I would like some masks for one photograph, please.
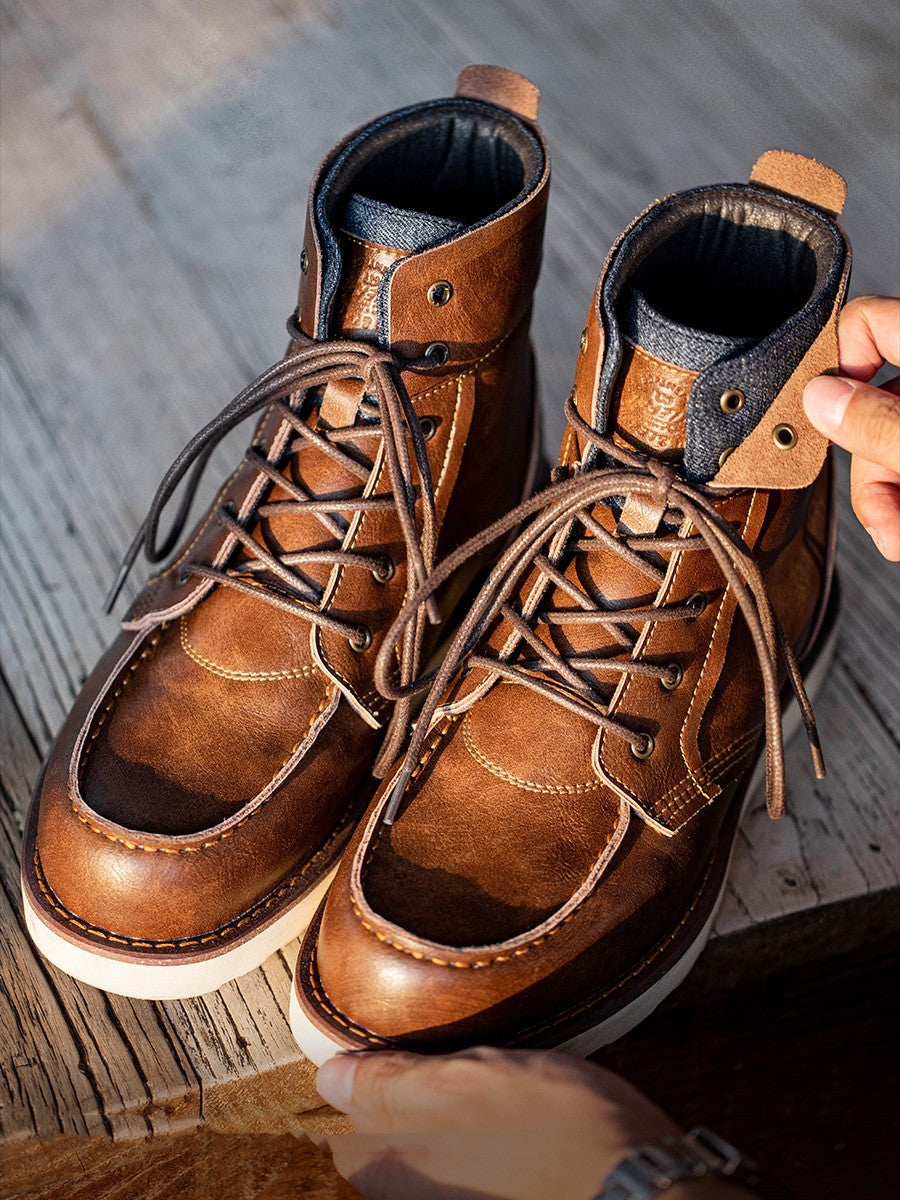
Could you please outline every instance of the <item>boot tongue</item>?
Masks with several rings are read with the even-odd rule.
[[[352,193],[347,199],[338,237],[342,252],[343,274],[336,311],[336,331],[346,336],[375,340],[378,328],[378,289],[387,271],[399,260],[462,232],[465,226],[451,219],[399,208],[357,193]]]
[[[625,291],[617,307],[623,338],[623,358],[610,407],[610,428],[616,440],[629,448],[672,462],[681,462],[685,449],[688,399],[694,382],[700,371],[753,345],[757,338],[710,333],[677,323],[652,306],[638,287],[632,283]]]
[[[450,219],[399,208],[358,193],[351,193],[346,201],[338,235],[342,256],[342,277],[334,318],[335,336],[377,342],[379,326],[378,297],[381,283],[388,271],[404,257],[455,235],[466,227]],[[362,395],[362,388],[355,380],[328,384],[322,399],[319,415],[320,423],[331,429],[353,425]]]

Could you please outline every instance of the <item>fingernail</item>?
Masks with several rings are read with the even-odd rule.
[[[876,547],[883,557],[887,557],[883,541],[880,533],[871,527],[865,527],[867,532],[871,538]]]
[[[854,381],[838,376],[820,376],[811,381],[804,390],[803,401],[806,413],[812,424],[822,432],[831,435],[839,430],[855,386]]]
[[[338,1055],[326,1061],[319,1069],[316,1082],[317,1089],[321,1097],[334,1108],[345,1112],[350,1106],[352,1101],[354,1077],[359,1063],[358,1055],[350,1055]]]

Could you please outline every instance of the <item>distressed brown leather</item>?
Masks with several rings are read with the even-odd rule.
[[[195,949],[207,939],[217,949],[247,921],[291,903],[327,874],[372,791],[371,772],[392,707],[373,687],[373,664],[384,633],[404,601],[411,580],[397,511],[384,507],[356,514],[345,537],[345,548],[392,562],[390,579],[345,563],[309,562],[302,569],[323,590],[322,612],[371,631],[371,646],[359,653],[345,635],[184,569],[193,562],[221,569],[248,562],[251,555],[212,515],[226,505],[260,547],[279,553],[330,545],[315,513],[277,509],[264,521],[253,516],[258,504],[292,500],[287,484],[299,480],[312,497],[340,497],[360,490],[360,479],[312,443],[286,454],[294,433],[274,406],[260,420],[252,446],[282,473],[273,484],[248,456],[225,482],[211,508],[167,566],[151,578],[131,606],[117,640],[88,679],[50,753],[31,817],[24,871],[43,920],[70,936],[121,955]],[[467,229],[445,244],[415,254],[344,235],[345,264],[326,338],[375,339],[377,290],[387,271],[396,266],[389,295],[389,352],[421,428],[427,454],[441,554],[449,551],[524,498],[535,479],[538,434],[533,362],[528,334],[531,298],[539,267],[549,173],[542,136],[529,126],[545,154],[542,174],[507,212]],[[313,210],[314,183],[306,225],[297,332],[286,362],[319,334],[323,255]],[[362,378],[333,378],[306,419],[309,427],[323,433],[354,425],[366,390]],[[364,496],[389,495],[390,477],[380,436],[353,443],[368,472]],[[428,286],[441,279],[453,283],[453,300],[438,308],[427,301]],[[465,92],[499,115],[496,86],[481,96],[470,74]],[[459,597],[462,580],[440,600],[445,622]],[[422,358],[434,341],[448,346],[446,363]],[[422,518],[423,479],[415,468],[417,521]],[[429,630],[426,649],[447,630]]]
[[[610,391],[606,446],[627,445],[641,450],[630,492],[587,512],[576,536],[566,526],[519,578],[509,604],[535,641],[574,662],[579,654],[634,664],[648,673],[591,671],[606,687],[602,717],[632,731],[635,741],[488,667],[520,642],[510,615],[498,616],[476,644],[459,649],[459,670],[436,703],[426,734],[389,775],[349,845],[328,897],[304,939],[295,979],[295,996],[306,1019],[340,1046],[447,1049],[475,1042],[556,1046],[612,1020],[671,970],[712,918],[754,765],[760,760],[764,719],[760,650],[737,594],[708,545],[654,549],[658,583],[607,539],[694,538],[698,530],[670,498],[686,438],[685,412],[698,374],[625,344]],[[777,451],[785,465],[776,483],[702,494],[718,520],[728,523],[759,568],[770,606],[802,667],[818,655],[829,610],[835,541],[832,465]],[[594,296],[581,342],[557,482],[535,520],[594,469],[586,428],[600,424],[598,392],[609,343],[601,314],[601,298],[615,247]],[[836,364],[833,324],[846,282],[845,267],[834,304],[759,424],[711,482],[718,490],[733,460],[737,469],[776,419],[801,423],[800,383]],[[579,611],[579,592],[602,611],[666,607],[692,610],[688,618],[637,622],[626,637],[617,625],[527,619],[542,612]],[[549,686],[573,698],[579,696],[559,675]],[[589,552],[570,549],[573,536],[593,544]],[[501,588],[501,562],[484,591]],[[652,737],[649,757],[632,753]]]

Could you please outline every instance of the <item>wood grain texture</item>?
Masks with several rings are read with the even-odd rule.
[[[311,1151],[283,1139],[302,1119],[328,1123],[285,1020],[294,945],[219,993],[193,1001],[150,1005],[81,988],[41,961],[24,936],[18,900],[17,859],[22,812],[44,753],[90,666],[115,630],[100,612],[102,597],[163,470],[192,433],[284,349],[283,319],[294,303],[306,187],[319,156],[352,126],[382,111],[449,90],[466,61],[502,62],[524,71],[542,88],[541,118],[554,152],[554,183],[535,322],[548,444],[555,449],[583,318],[600,264],[617,232],[655,196],[699,182],[745,178],[758,153],[775,145],[814,154],[846,174],[850,197],[843,217],[856,251],[855,291],[888,290],[897,277],[894,15],[888,0],[839,1],[626,0],[486,0],[476,8],[460,0],[251,0],[236,6],[186,0],[9,0],[2,8],[2,352],[0,649],[3,657],[0,997],[0,1135],[17,1154],[5,1186],[26,1195],[35,1137],[51,1140],[47,1186],[61,1187],[92,1144],[105,1146],[83,1194],[119,1196],[150,1135],[172,1148],[172,1171],[201,1154],[221,1163],[222,1196],[279,1196],[273,1174],[241,1177],[236,1165],[255,1136],[259,1156],[287,1156],[310,1197],[347,1195]],[[900,701],[884,638],[898,621],[896,588],[845,503],[841,563],[845,603],[838,662],[818,707],[830,772],[825,784],[814,783],[801,744],[788,749],[789,815],[776,826],[756,805],[746,819],[717,929],[733,957],[753,926],[822,913],[826,906],[884,894],[897,885]],[[178,1176],[185,1195],[216,1190],[194,1165]],[[210,480],[233,458],[240,436],[218,450]],[[845,918],[833,935],[846,949],[858,933]]]

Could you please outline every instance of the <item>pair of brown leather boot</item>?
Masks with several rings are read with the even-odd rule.
[[[804,718],[818,770],[823,770],[805,690],[822,674],[834,625],[834,513],[827,445],[802,416],[802,386],[837,363],[836,322],[849,271],[850,251],[837,223],[844,181],[812,160],[773,150],[757,162],[749,183],[699,187],[653,203],[619,238],[602,271],[581,338],[566,432],[551,485],[534,497],[541,455],[529,321],[540,257],[550,169],[532,84],[501,67],[467,67],[453,96],[393,112],[352,133],[327,156],[312,185],[290,349],[190,441],[163,480],[118,581],[143,547],[151,562],[167,559],[180,541],[192,493],[214,445],[241,420],[259,416],[252,444],[201,522],[130,607],[120,634],[86,684],[49,756],[27,824],[22,878],[29,930],[48,959],[80,980],[135,997],[198,995],[242,974],[305,930],[291,1008],[300,1047],[317,1062],[342,1047],[452,1048],[478,1041],[590,1051],[633,1027],[685,976],[709,935],[742,811],[764,766],[771,815],[783,808],[782,714]],[[160,514],[182,481],[186,490],[170,532],[159,535]]]

